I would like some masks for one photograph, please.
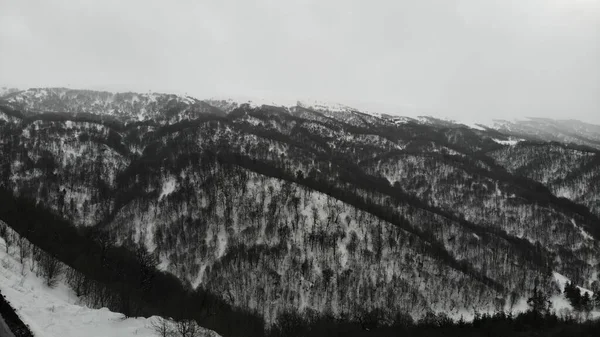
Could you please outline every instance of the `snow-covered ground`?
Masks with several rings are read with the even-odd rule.
[[[574,311],[569,301],[563,293],[549,297],[549,300],[551,304],[551,309],[558,317],[566,317],[566,316],[585,318]],[[527,303],[527,298],[521,298],[511,307],[507,304],[504,309],[506,312],[510,312],[514,315],[528,311],[530,307]],[[467,310],[460,310],[457,312],[449,315],[449,317],[455,320],[463,319],[467,321],[472,321],[474,318],[474,312]],[[553,278],[556,286],[563,290],[565,286],[571,280],[559,273],[553,271]],[[600,311],[595,310],[590,313],[589,319],[600,319]],[[590,290],[578,286],[578,288],[582,294],[587,293],[593,298],[594,293]],[[494,312],[478,312],[481,314],[485,313],[490,314],[494,314]]]
[[[563,293],[549,299],[552,304],[552,307],[559,316],[567,314],[572,314],[573,312],[572,306]],[[562,274],[553,271],[553,276],[554,280],[559,288],[564,291],[565,286],[570,280]],[[592,299],[594,294],[591,290],[587,289],[577,286],[581,294],[588,293]],[[600,318],[600,311],[592,311],[589,317],[595,319]]]
[[[43,280],[30,271],[29,263],[25,263],[25,269],[12,255],[17,256],[16,251],[12,254],[6,254],[6,245],[4,240],[0,237],[0,289],[21,318],[23,322],[29,326],[33,334],[37,337],[113,337],[156,336],[151,327],[151,321],[158,317],[146,318],[125,318],[122,314],[109,311],[107,308],[93,309],[79,305],[77,297],[71,289],[61,281],[54,289],[47,288]],[[13,244],[10,249],[10,253],[16,248]],[[217,336],[212,331],[210,335]]]
[[[559,273],[555,272],[554,271],[553,276],[553,277],[555,281],[560,288],[560,289],[564,290],[566,284],[570,282],[570,280],[565,276]],[[595,296],[594,295],[594,294],[591,290],[577,286],[582,295],[586,293],[591,297]]]

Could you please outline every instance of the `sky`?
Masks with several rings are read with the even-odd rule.
[[[198,98],[223,97],[249,97],[324,100],[382,112],[410,115],[417,113],[464,120],[511,119],[529,116],[574,119],[600,124],[600,0],[210,0],[0,0],[0,85],[22,88],[55,86],[115,91],[164,92],[187,94]]]

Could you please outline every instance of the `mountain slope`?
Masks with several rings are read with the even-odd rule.
[[[62,280],[56,288],[49,288],[45,283],[32,269],[34,268],[29,258],[23,259],[23,265],[19,258],[18,246],[14,245],[7,247],[4,239],[0,237],[0,261],[2,261],[0,268],[0,288],[5,296],[16,309],[19,316],[30,328],[33,334],[38,337],[101,336],[127,337],[132,336],[151,336],[155,334],[151,324],[158,317],[144,318],[125,318],[122,314],[111,312],[107,308],[97,309],[92,309],[79,303],[80,299]],[[219,336],[215,333],[206,329],[206,336]],[[18,234],[9,231],[9,235],[18,236]]]
[[[553,271],[565,275],[586,288],[597,280],[600,231],[596,183],[598,150],[594,148],[526,140],[514,144],[511,133],[432,119],[406,120],[363,113],[355,109],[298,103],[294,106],[254,105],[223,101],[206,101],[170,95],[112,94],[62,89],[36,89],[7,96],[0,103],[1,183],[17,194],[31,197],[77,225],[106,230],[119,245],[130,246],[141,243],[161,257],[161,268],[196,286],[203,286],[236,306],[260,313],[270,324],[285,310],[330,314],[355,320],[372,310],[383,310],[391,319],[400,312],[419,317],[430,311],[443,311],[457,316],[473,310],[510,309],[538,285],[554,293]]]
[[[544,118],[528,118],[530,119],[513,122],[505,121],[497,121],[493,127],[504,133],[520,137],[548,142],[552,142],[569,143],[591,147],[596,149],[600,149],[600,126],[586,123],[575,120],[555,120]]]

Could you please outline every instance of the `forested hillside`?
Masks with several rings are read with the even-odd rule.
[[[453,317],[513,308],[528,299],[536,286],[549,294],[562,291],[552,281],[554,271],[589,289],[597,286],[600,257],[600,149],[583,145],[520,139],[502,130],[470,128],[460,124],[429,119],[408,120],[362,113],[353,109],[299,104],[292,106],[255,106],[157,94],[119,94],[61,89],[32,89],[8,94],[0,99],[0,184],[7,192],[51,211],[58,220],[74,226],[82,233],[96,233],[92,240],[134,250],[141,247],[158,257],[157,268],[173,275],[193,289],[205,290],[226,304],[257,314],[270,325],[284,312],[359,320],[375,310],[390,321],[407,314],[416,319],[442,311]]]

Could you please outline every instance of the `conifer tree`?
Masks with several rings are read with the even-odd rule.
[[[550,313],[551,307],[551,303],[548,298],[548,296],[544,294],[540,289],[539,291],[536,285],[532,297],[529,298],[527,302],[533,312],[538,314],[545,315]]]
[[[577,311],[581,311],[582,309],[582,297],[580,291],[573,283],[569,282],[565,285],[565,287],[564,292],[565,296],[569,301],[573,308]]]
[[[593,309],[593,302],[591,297],[587,291],[581,298],[581,311],[587,315],[585,316],[589,316],[590,313]]]

